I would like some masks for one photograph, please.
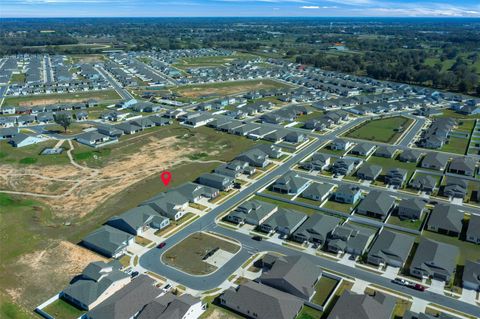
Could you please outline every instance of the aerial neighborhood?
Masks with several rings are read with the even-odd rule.
[[[37,305],[35,312],[45,318],[125,319],[206,318],[306,319],[475,318],[480,317],[480,99],[472,96],[321,69],[280,58],[248,54],[231,49],[201,48],[161,50],[111,50],[94,59],[80,58],[66,54],[32,53],[6,55],[0,59],[0,136],[2,164],[18,161],[28,166],[17,174],[32,176],[24,193],[58,201],[56,211],[77,195],[108,204],[108,214],[83,212],[89,226],[82,228],[75,217],[63,222],[61,227],[78,230],[73,247],[90,258],[62,281],[62,288]],[[53,173],[38,165],[70,165],[72,173]],[[38,204],[32,220],[43,219],[44,206]],[[171,180],[160,182],[160,173],[171,172]],[[2,190],[18,182],[7,178]],[[93,189],[81,187],[98,182]],[[23,194],[17,189],[5,194]],[[53,189],[61,194],[48,195]],[[5,176],[14,174],[5,168]]]

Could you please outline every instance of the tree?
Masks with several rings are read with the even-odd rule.
[[[59,114],[55,115],[55,122],[59,125],[63,127],[65,132],[66,132],[68,127],[71,125],[72,121],[70,117],[66,114],[60,113],[62,114]]]

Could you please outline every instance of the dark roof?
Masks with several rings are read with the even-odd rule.
[[[395,298],[391,296],[385,295],[377,291],[374,296],[367,295],[361,294],[363,295],[356,294],[346,290],[338,300],[327,318],[330,319],[381,319],[390,318],[393,312],[395,305]]]

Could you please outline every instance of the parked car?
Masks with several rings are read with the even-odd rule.
[[[161,243],[156,247],[160,249],[164,247],[166,244],[167,243],[163,242]]]
[[[261,236],[255,235],[257,236],[253,236],[252,239],[256,241],[262,241],[263,238]]]
[[[415,285],[410,285],[409,287],[416,290],[421,291],[425,291],[426,287],[420,284],[413,284]]]
[[[166,292],[170,291],[172,287],[171,284],[167,284],[161,289],[165,292]]]
[[[139,275],[139,272],[138,271],[134,271],[130,274],[132,278],[133,278]]]
[[[397,278],[399,277],[395,278],[396,279],[392,280],[393,283],[398,284],[404,286],[410,285],[409,284],[409,282],[401,278]]]
[[[235,189],[241,189],[241,184],[239,183],[235,183],[234,186]]]

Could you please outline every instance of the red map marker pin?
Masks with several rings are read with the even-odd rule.
[[[170,181],[172,176],[170,172],[166,171],[164,171],[163,173],[162,171],[161,177],[160,175],[162,181],[165,186],[169,186],[168,185]]]

